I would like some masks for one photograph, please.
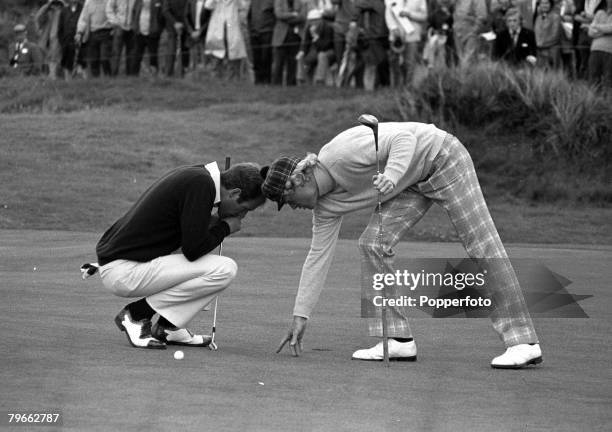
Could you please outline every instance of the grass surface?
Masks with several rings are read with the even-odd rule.
[[[173,360],[173,350],[152,351],[133,349],[111,320],[126,302],[105,291],[98,277],[85,281],[79,280],[78,265],[91,258],[97,236],[91,233],[0,230],[0,312],[3,324],[0,410],[63,410],[64,430],[237,431],[502,431],[609,431],[612,375],[609,365],[612,295],[609,288],[611,250],[608,246],[587,249],[513,246],[508,248],[512,258],[535,258],[573,281],[569,292],[595,296],[580,303],[591,319],[535,319],[544,353],[543,366],[519,372],[492,370],[488,362],[503,349],[486,319],[435,319],[417,315],[411,322],[419,349],[419,361],[411,364],[392,364],[388,370],[380,364],[350,361],[351,351],[370,345],[359,317],[359,275],[353,270],[358,259],[355,241],[341,241],[327,284],[305,336],[305,354],[296,360],[287,353],[273,354],[289,323],[300,266],[308,249],[307,239],[228,239],[223,251],[237,260],[241,269],[232,287],[221,297],[218,321],[219,352],[186,348],[184,361]],[[464,256],[459,245],[446,243],[403,243],[398,254],[425,257]],[[192,324],[193,329],[209,332],[212,319],[211,312],[199,315]]]
[[[383,120],[399,120],[395,93],[391,91],[369,94],[346,90],[312,87],[284,89],[214,81],[207,83],[191,80],[131,80],[125,79],[64,83],[31,79],[23,81],[0,80],[0,171],[0,228],[25,229],[54,229],[102,232],[129,207],[154,179],[175,166],[216,160],[221,163],[228,154],[234,162],[249,161],[267,164],[280,155],[304,155],[308,151],[315,152],[342,129],[355,125],[358,113],[371,112]],[[579,196],[598,193],[605,197],[611,187],[572,176],[569,170],[551,184],[527,179],[539,174],[529,168],[530,159],[522,136],[491,137],[487,130],[452,130],[472,153],[491,212],[504,241],[514,242],[612,244],[611,208],[580,202]],[[285,210],[279,214],[270,205],[250,215],[240,236],[310,236],[310,213]],[[445,214],[435,207],[407,236],[419,240],[453,240],[457,238]],[[355,238],[363,229],[369,217],[368,211],[346,217],[341,234],[342,238]]]

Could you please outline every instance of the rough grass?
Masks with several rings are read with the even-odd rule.
[[[517,71],[500,64],[483,63],[476,65],[436,71],[421,79],[417,85],[404,91],[400,99],[402,117],[408,119],[417,118],[445,126],[449,130],[459,131],[469,146],[480,173],[487,182],[493,183],[511,195],[535,202],[590,204],[607,206],[612,202],[611,171],[612,159],[612,94],[590,86],[582,82],[571,82],[563,74],[532,70]]]
[[[340,131],[355,124],[358,113],[369,112],[384,120],[401,119],[396,93],[391,91],[369,94],[347,90],[311,87],[284,89],[187,78],[183,80],[123,79],[65,83],[37,79],[0,81],[0,228],[64,229],[101,232],[128,208],[149,183],[168,169],[179,165],[214,160],[222,162],[227,154],[236,162],[251,160],[265,165],[280,154],[299,155],[314,151]],[[605,197],[608,185],[592,185],[588,188],[579,180],[534,188],[526,174],[539,175],[526,167],[534,165],[529,152],[518,151],[529,144],[529,139],[519,135],[495,135],[482,128],[458,127],[450,130],[464,142],[474,157],[485,195],[504,241],[551,243],[612,243],[612,235],[607,228],[612,212],[605,204],[595,208],[587,193],[597,190]],[[285,210],[279,214],[271,205],[249,216],[241,236],[310,236],[310,213]],[[456,240],[454,230],[441,210],[435,207],[408,235],[414,239]],[[369,220],[367,211],[346,218],[341,237],[356,238]],[[560,168],[555,175],[568,179]],[[583,191],[586,197],[578,207]],[[553,188],[563,183],[566,188]]]
[[[609,145],[612,139],[612,93],[578,81],[570,81],[560,72],[550,72],[537,69],[516,70],[499,63],[485,63],[435,71],[423,79],[415,88],[406,91],[403,102],[407,116],[424,115],[443,122],[456,123],[471,127],[488,127],[491,132],[519,131],[533,139],[531,143],[534,151],[546,157],[550,155],[575,163],[580,162],[606,164],[612,162],[612,151]]]

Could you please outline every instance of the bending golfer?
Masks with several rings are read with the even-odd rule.
[[[377,158],[372,130],[365,126],[358,126],[342,132],[322,148],[318,155],[310,154],[304,159],[285,157],[277,159],[270,167],[262,188],[266,197],[281,205],[288,204],[293,208],[313,209],[313,236],[310,250],[303,267],[293,313],[293,325],[277,351],[289,342],[294,355],[299,355],[307,321],[317,303],[333,257],[343,215],[356,210],[376,207],[378,191],[383,192],[382,223],[383,229],[382,250],[378,238],[378,215],[374,213],[359,240],[362,271],[362,290],[364,297],[372,288],[372,276],[374,272],[393,273],[394,254],[393,249],[404,233],[420,220],[434,202],[446,209],[469,256],[473,258],[501,258],[501,264],[492,293],[496,308],[491,316],[494,328],[507,348],[505,353],[493,359],[491,366],[502,368],[518,368],[541,361],[541,353],[536,334],[519,285],[484,200],[470,155],[457,138],[429,124],[407,122],[403,123],[380,123],[379,128],[379,155],[382,174],[377,175]],[[415,360],[417,351],[404,309],[389,306],[387,313],[389,356],[392,360]],[[362,360],[383,360],[383,341],[370,348],[356,351],[352,358]],[[381,319],[368,319],[370,336],[382,337]]]
[[[261,192],[262,178],[258,167],[253,164],[238,164],[221,173],[215,162],[207,165],[186,166],[172,170],[154,183],[139,199],[130,210],[104,233],[96,248],[102,281],[105,287],[117,296],[141,298],[125,306],[115,318],[116,325],[125,333],[133,347],[164,349],[166,343],[184,345],[207,346],[211,340],[209,336],[196,335],[185,328],[192,318],[226,288],[236,276],[237,264],[230,258],[211,253],[227,236],[241,229],[241,219],[249,212],[266,202]],[[153,328],[151,320],[156,313],[160,316]],[[218,215],[211,214],[216,206]]]

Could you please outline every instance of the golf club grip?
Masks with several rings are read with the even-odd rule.
[[[225,170],[228,170],[230,168],[231,162],[231,158],[228,156],[226,156],[225,161]]]

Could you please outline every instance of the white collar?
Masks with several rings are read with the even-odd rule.
[[[220,181],[220,171],[216,162],[212,162],[204,166],[209,172],[214,182],[215,186],[215,198],[214,205],[218,204],[221,200],[220,193],[221,182]]]

